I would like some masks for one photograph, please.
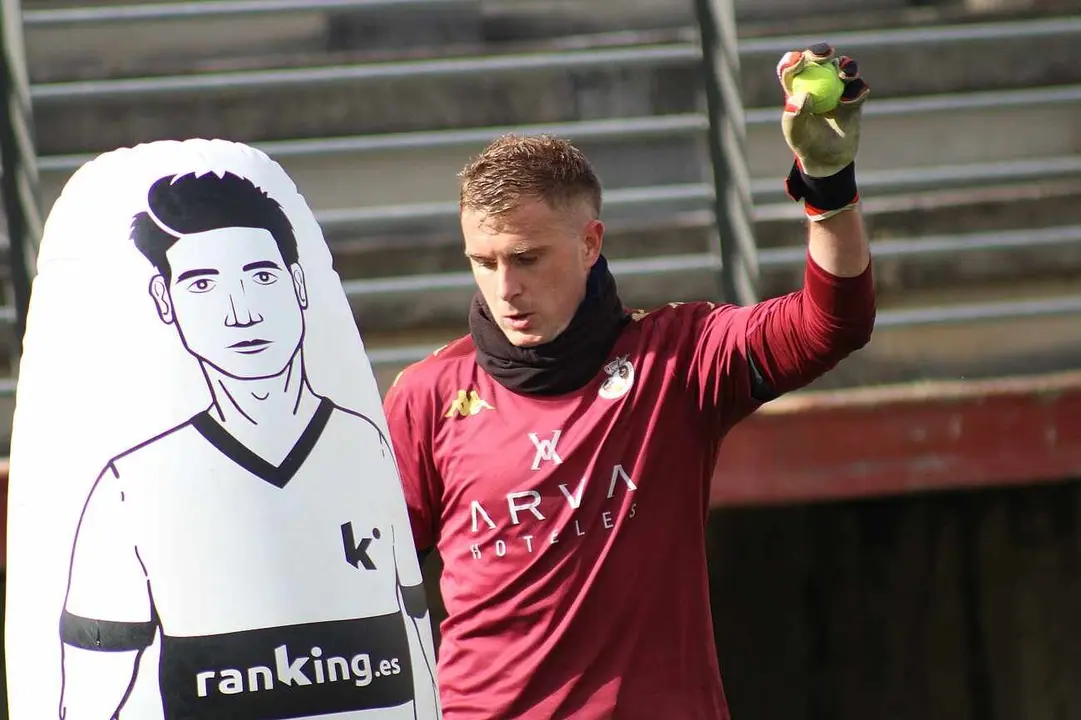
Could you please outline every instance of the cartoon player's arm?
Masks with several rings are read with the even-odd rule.
[[[437,663],[429,612],[418,557],[413,546],[407,518],[398,519],[399,513],[395,513],[395,520],[391,526],[392,543],[397,581],[403,609],[407,617],[406,624],[413,628],[415,639],[421,648],[427,672],[414,670],[414,713],[418,720],[441,717],[436,671]],[[404,501],[400,513],[405,514]]]
[[[397,580],[402,595],[403,607],[411,618],[420,619],[428,615],[428,606],[419,559],[413,548],[411,532],[409,528],[404,502],[400,502],[401,508],[395,507],[394,520],[392,527],[393,541]]]
[[[416,639],[423,653],[428,674],[414,673],[417,718],[440,717],[438,690],[436,679],[436,656],[428,606],[420,563],[415,547],[407,507],[400,483],[397,465],[393,451],[386,440],[382,438],[381,447],[383,456],[387,463],[387,477],[395,480],[388,494],[388,505],[391,512],[391,535],[396,577],[403,609],[407,617],[407,625],[414,629]]]
[[[386,463],[386,476],[393,481],[389,487],[387,500],[392,520],[393,550],[395,561],[397,581],[402,595],[403,607],[410,617],[417,619],[424,618],[428,613],[427,600],[423,583],[423,577],[419,559],[414,546],[408,511],[400,483],[397,464],[392,448],[385,438],[381,438],[381,450]]]
[[[111,720],[124,704],[132,687],[141,654],[153,642],[156,628],[147,575],[132,535],[127,515],[129,510],[116,468],[111,463],[99,477],[90,493],[76,532],[66,597],[60,621],[62,680],[59,715],[62,720]]]

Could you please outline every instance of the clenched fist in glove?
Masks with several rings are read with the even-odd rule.
[[[777,66],[778,78],[784,90],[786,102],[782,118],[782,128],[785,140],[796,157],[785,188],[794,200],[803,202],[807,217],[813,221],[819,221],[855,206],[859,199],[855,178],[854,161],[858,150],[862,107],[870,89],[860,76],[857,63],[849,57],[837,57],[831,44],[819,43],[805,50],[786,53]],[[793,92],[793,80],[810,62],[835,69],[845,87],[835,109],[822,114],[814,114],[810,96]]]

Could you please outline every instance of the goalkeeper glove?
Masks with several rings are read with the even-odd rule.
[[[826,43],[819,43],[805,50],[786,53],[777,65],[777,75],[785,94],[785,106],[782,116],[782,129],[785,140],[795,157],[785,188],[792,200],[803,202],[806,215],[812,221],[820,221],[856,206],[859,200],[854,163],[859,144],[862,107],[869,93],[869,87],[860,76],[857,61],[845,56],[837,57],[834,48]],[[810,62],[835,68],[845,87],[837,107],[823,114],[812,113],[810,96],[792,93],[792,80]]]

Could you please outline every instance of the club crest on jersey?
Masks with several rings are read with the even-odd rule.
[[[457,396],[452,402],[448,411],[445,415],[446,418],[461,417],[466,417],[479,414],[482,410],[494,410],[494,407],[480,397],[476,390],[470,390],[468,393],[464,390],[459,390]]]
[[[604,371],[608,376],[599,389],[599,397],[609,400],[618,399],[627,393],[633,385],[635,374],[634,368],[627,354],[613,360],[604,366]]]

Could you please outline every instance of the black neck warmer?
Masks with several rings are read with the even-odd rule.
[[[469,322],[478,364],[499,383],[510,390],[526,394],[557,395],[574,391],[584,386],[600,371],[629,317],[618,295],[615,279],[609,271],[606,259],[602,255],[591,269],[587,283],[586,295],[570,324],[560,335],[550,342],[535,347],[518,347],[513,345],[494,321],[481,293],[476,294],[470,308]]]

